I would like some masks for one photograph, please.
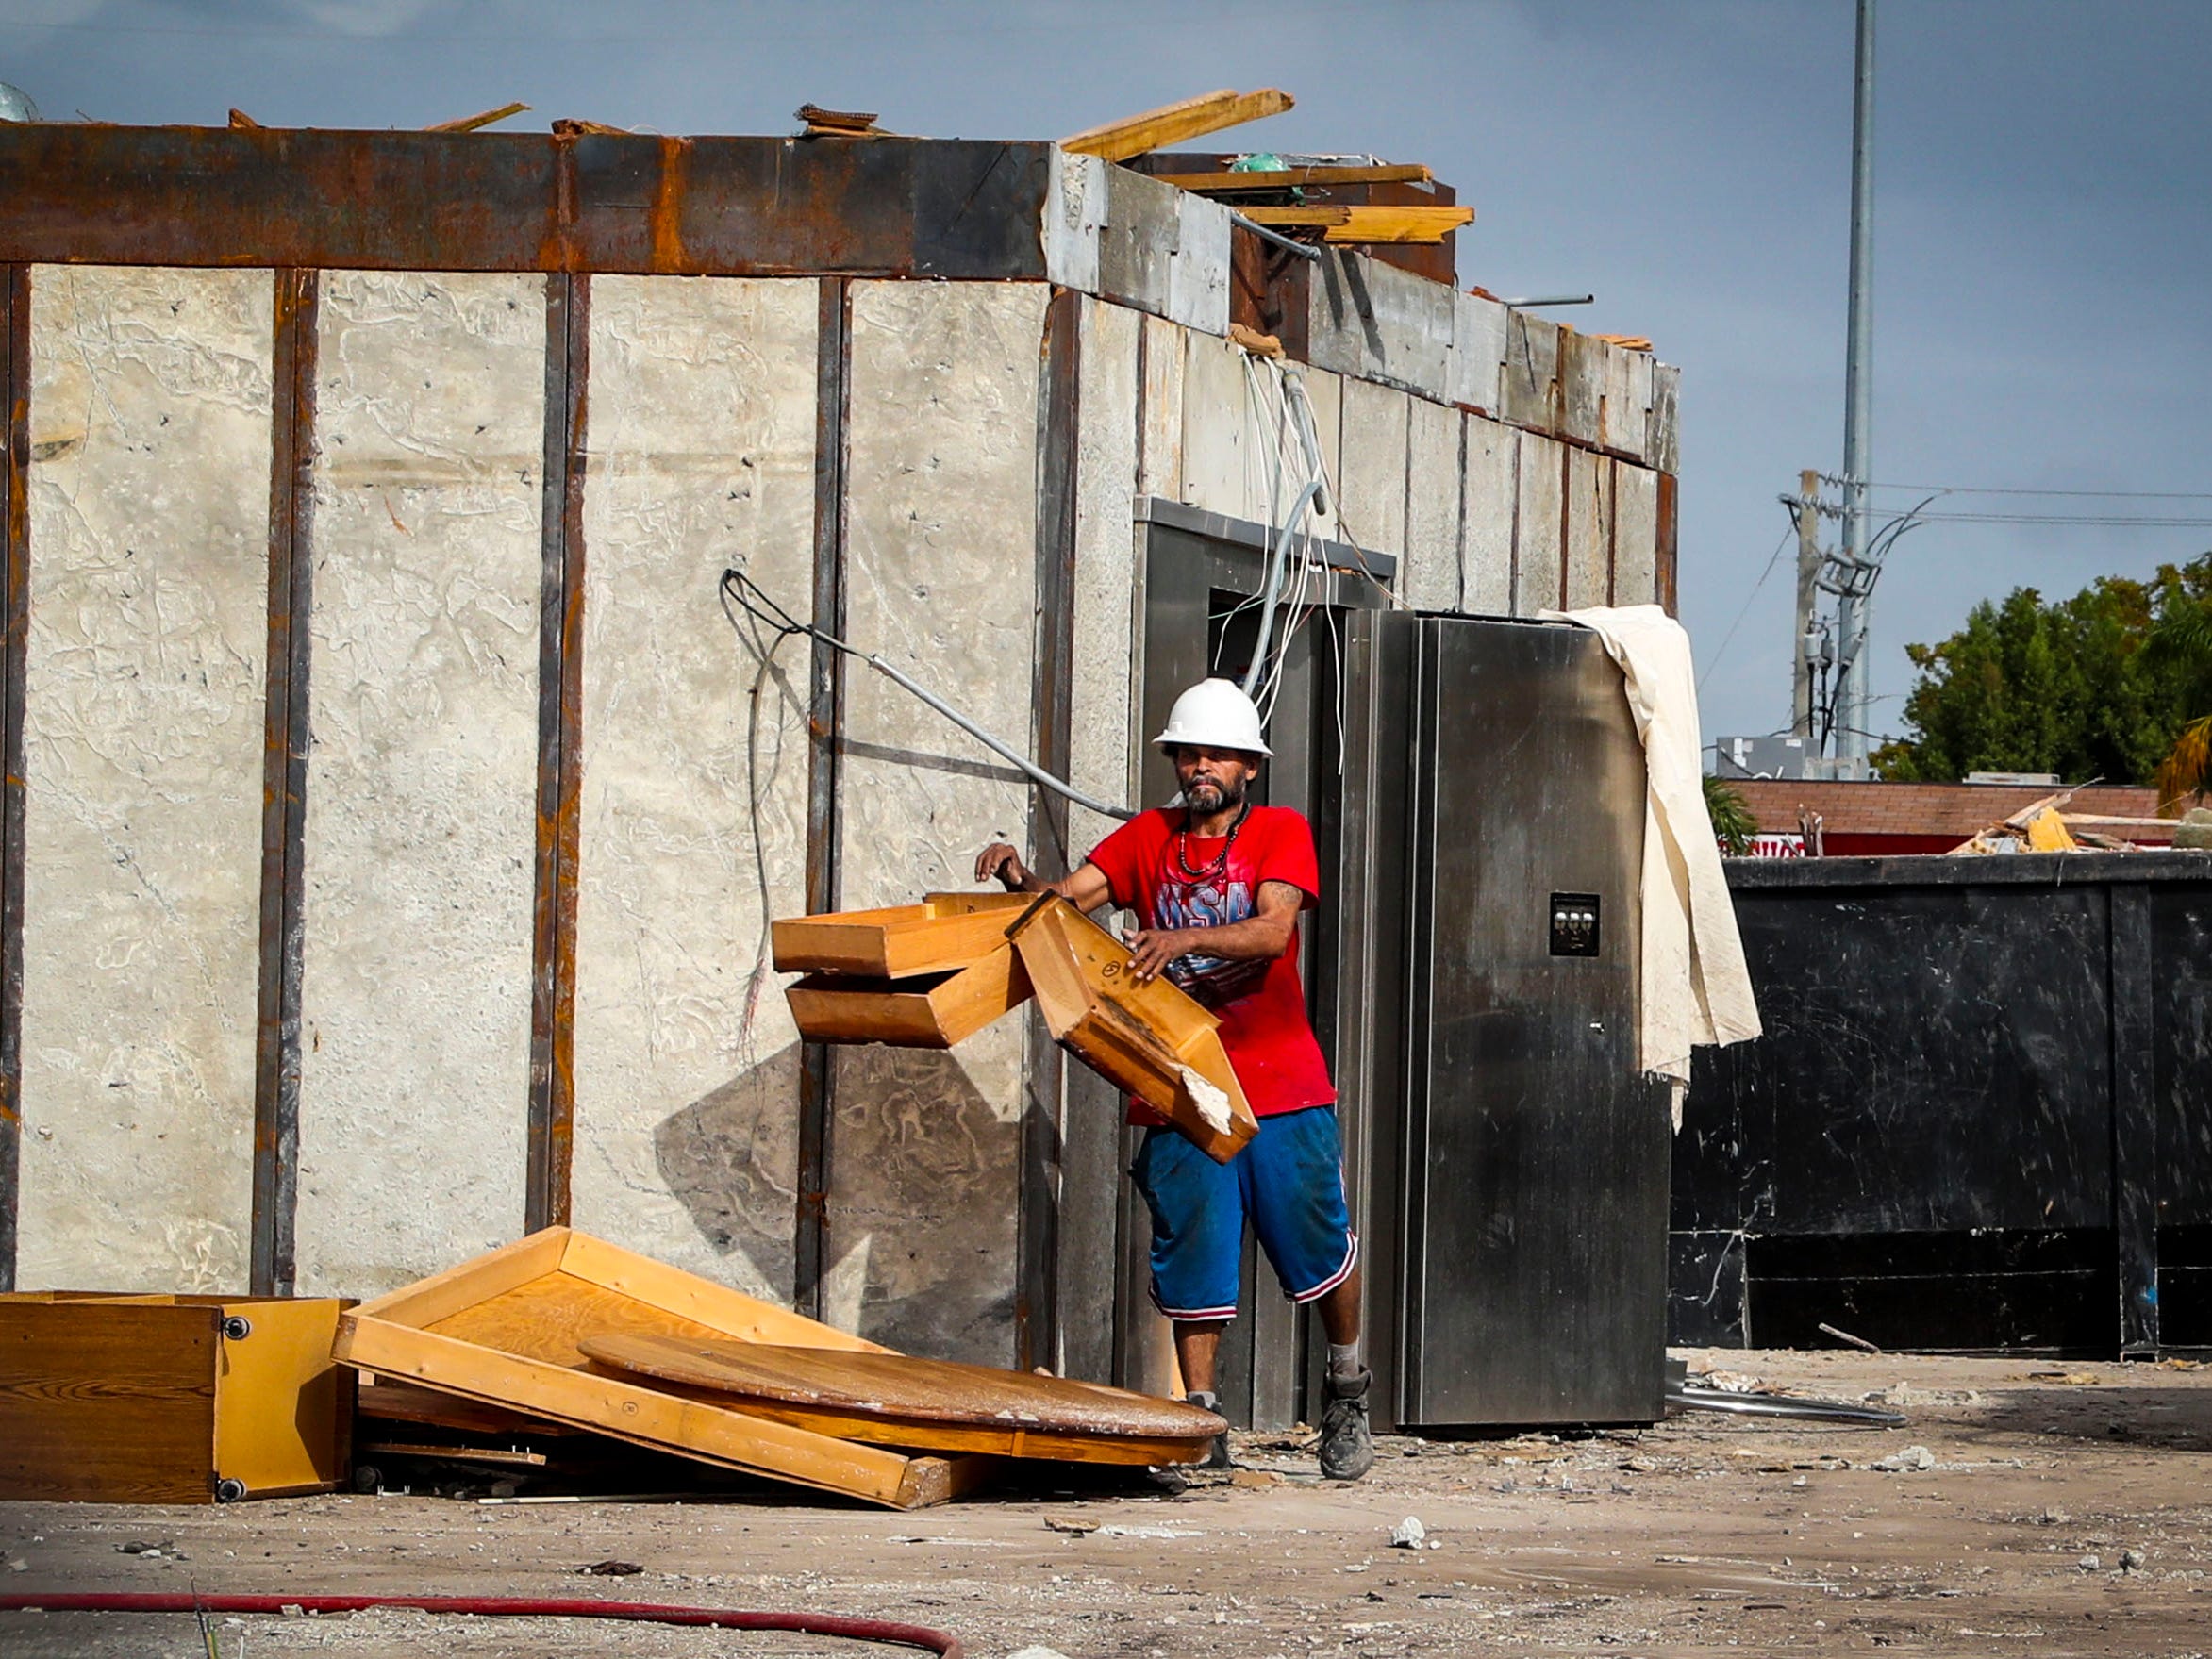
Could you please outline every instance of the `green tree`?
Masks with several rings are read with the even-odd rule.
[[[1756,819],[1741,792],[1715,774],[1705,774],[1703,781],[1704,798],[1715,837],[1725,855],[1739,857],[1748,855],[1757,830]]]
[[[2102,577],[2069,599],[2048,604],[2035,589],[2017,589],[2002,601],[1977,605],[1961,630],[1938,644],[1907,647],[1920,674],[1904,706],[1909,735],[1878,750],[1874,760],[1884,778],[1909,781],[1954,781],[1975,770],[2051,771],[2067,781],[2152,782],[2189,722],[2212,712],[2212,553],[2182,567],[2166,566],[2149,582]]]

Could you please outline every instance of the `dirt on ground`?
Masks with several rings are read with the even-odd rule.
[[[2008,1359],[1717,1352],[1691,1355],[1692,1366],[1800,1394],[1891,1405],[1911,1419],[1899,1429],[1691,1413],[1646,1430],[1443,1442],[1389,1436],[1365,1482],[1323,1483],[1298,1435],[1238,1435],[1238,1470],[1174,1481],[1038,1486],[925,1511],[893,1513],[766,1495],[676,1501],[492,1502],[419,1495],[334,1496],[203,1508],[0,1504],[0,1595],[57,1590],[582,1597],[859,1615],[939,1627],[984,1659],[1039,1646],[1074,1659],[1514,1652],[1607,1655],[1725,1653],[2202,1654],[2212,1651],[2212,1369]],[[219,1659],[271,1659],[314,1650],[340,1659],[433,1654],[786,1655],[884,1652],[828,1638],[550,1619],[487,1619],[383,1609],[351,1616],[210,1618]],[[0,1612],[0,1654],[206,1655],[191,1618]],[[607,1577],[581,1570],[612,1560],[640,1569]]]

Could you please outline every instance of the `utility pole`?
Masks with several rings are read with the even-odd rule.
[[[1868,537],[1868,502],[1871,465],[1872,273],[1872,162],[1875,21],[1875,0],[1857,0],[1843,489],[1842,552],[1848,587],[1871,586],[1849,580],[1862,570]],[[1838,599],[1838,756],[1864,757],[1871,719],[1869,631],[1870,596],[1848,591]]]
[[[1818,489],[1820,479],[1817,470],[1802,471],[1795,520],[1799,538],[1794,633],[1792,640],[1792,734],[1803,738],[1814,736],[1813,659],[1807,649],[1807,639],[1813,634],[1819,578],[1822,561],[1819,534]]]

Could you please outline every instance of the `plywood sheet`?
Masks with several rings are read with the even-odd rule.
[[[28,630],[24,722],[25,816],[19,1283],[95,1288],[243,1289],[248,1270],[258,980],[273,290],[270,272],[42,267],[32,273]]]
[[[1501,423],[1472,415],[1466,419],[1462,495],[1462,609],[1472,614],[1504,615],[1511,613],[1520,435]]]
[[[771,916],[806,908],[807,641],[783,643],[762,686],[756,747],[748,764],[749,702],[767,639],[738,637],[714,597],[721,571],[737,565],[798,618],[811,610],[819,284],[813,280],[594,276],[591,287],[589,453],[585,478],[584,745],[577,920],[573,1202],[576,1224],[625,1238],[670,1263],[775,1301],[791,1298],[797,1108],[795,1031],[760,954],[764,927],[757,850],[766,864]]]
[[[545,320],[540,275],[327,273],[321,304],[314,489],[311,732],[305,833],[298,1267],[301,1287],[371,1295],[514,1235],[522,1223],[528,1074],[538,729],[538,623]]]
[[[1039,392],[1045,290],[1039,285],[862,283],[853,285],[847,480],[847,637],[954,698],[970,717],[1014,744],[1034,744]],[[987,1364],[1011,1359],[1016,1172],[1025,1044],[1019,1020],[982,1031],[956,1052],[850,1048],[837,1053],[826,1305],[837,1319],[903,1347]],[[862,670],[848,677],[840,788],[840,906],[865,907],[971,884],[975,852],[990,840],[1026,841],[1030,789],[1022,776],[893,684]]]
[[[685,1456],[904,1509],[952,1496],[957,1471],[943,1460],[916,1458],[840,1440],[590,1369],[581,1346],[591,1337],[628,1334],[859,1351],[872,1346],[782,1308],[565,1228],[550,1228],[362,1305],[342,1317],[332,1352],[344,1365]]]
[[[1354,378],[1343,382],[1341,512],[1344,523],[1361,548],[1401,556],[1405,550],[1408,406],[1413,400],[1395,389]]]
[[[1517,481],[1512,614],[1526,615],[1559,605],[1562,597],[1563,552],[1562,495],[1565,484],[1566,447],[1553,440],[1524,432],[1518,435]]]
[[[1408,462],[1405,547],[1397,590],[1415,608],[1450,611],[1460,607],[1462,580],[1460,564],[1462,469],[1460,449],[1465,417],[1455,408],[1418,399],[1408,400]]]

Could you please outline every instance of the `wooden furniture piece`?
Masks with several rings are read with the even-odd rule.
[[[899,1509],[940,1502],[983,1478],[989,1460],[916,1456],[840,1439],[589,1368],[583,1340],[623,1334],[779,1345],[857,1353],[887,1353],[875,1344],[564,1227],[553,1227],[357,1308],[340,1320],[334,1354],[348,1366],[676,1454]]]
[[[773,923],[773,959],[778,971],[807,972],[786,991],[794,1021],[803,1038],[826,1043],[879,1042],[898,1046],[948,1049],[1030,999],[1030,983],[1005,933],[1029,901],[1027,894],[931,894],[919,905],[809,917]]]
[[[1006,929],[1031,901],[1029,895],[983,892],[927,895],[920,904],[809,916],[772,922],[773,962],[777,971],[845,975],[865,980],[898,980],[967,969],[1006,940]]]
[[[353,1377],[333,1364],[330,1348],[344,1302],[323,1299],[39,1292],[0,1295],[0,1499],[192,1504],[333,1490],[346,1480],[353,1409]]]
[[[940,1451],[1122,1465],[1196,1462],[1227,1425],[1216,1414],[1183,1402],[1032,1373],[907,1356],[639,1335],[587,1336],[581,1345],[586,1356],[604,1367],[730,1401],[745,1411],[844,1438]]]
[[[1122,943],[1063,899],[1038,899],[1013,927],[1014,940],[1055,1039],[1084,1062],[1165,1117],[1210,1156],[1224,1164],[1256,1134],[1257,1124],[1218,1035],[1218,1018],[1163,977],[1140,984],[1130,971],[1132,954]]]

